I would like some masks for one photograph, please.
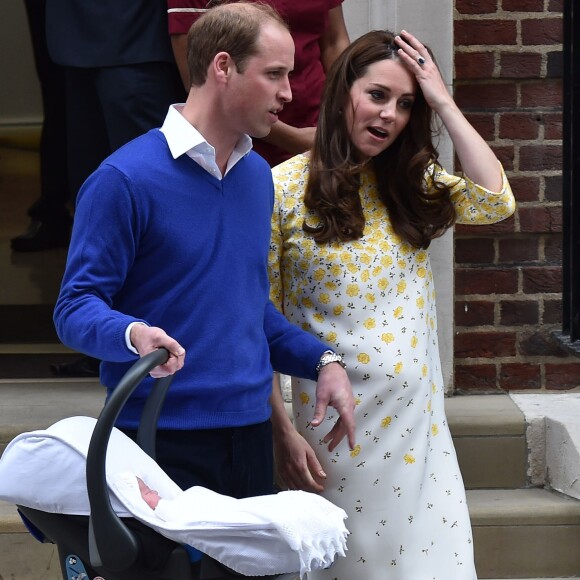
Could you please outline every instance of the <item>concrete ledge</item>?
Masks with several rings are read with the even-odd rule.
[[[528,475],[532,484],[538,486],[546,486],[580,500],[580,420],[580,392],[569,393],[512,394],[511,397],[525,415],[527,426],[526,436],[528,449]]]

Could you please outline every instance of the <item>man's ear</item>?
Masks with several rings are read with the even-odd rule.
[[[232,67],[235,66],[231,57],[228,52],[221,52],[216,54],[212,62],[212,69],[217,81],[226,82],[231,74]]]

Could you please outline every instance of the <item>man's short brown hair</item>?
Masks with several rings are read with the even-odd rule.
[[[226,3],[222,2],[218,5],[209,9],[193,24],[188,33],[187,59],[191,86],[200,86],[204,84],[207,78],[207,70],[215,55],[222,51],[228,53],[234,61],[238,72],[243,72],[246,59],[258,53],[257,42],[262,26],[269,21],[289,30],[288,26],[274,8],[267,4],[256,2],[234,2]]]

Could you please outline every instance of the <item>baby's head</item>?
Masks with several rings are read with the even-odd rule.
[[[152,508],[154,511],[158,504],[160,499],[161,499],[157,491],[153,490],[147,486],[144,481],[137,477],[140,492],[143,499],[151,509]]]

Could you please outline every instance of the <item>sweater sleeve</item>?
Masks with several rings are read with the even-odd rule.
[[[100,359],[116,362],[126,362],[138,358],[127,346],[125,339],[126,328],[132,322],[145,321],[114,310],[112,306],[114,298],[123,285],[136,254],[139,224],[135,209],[135,201],[131,195],[129,182],[119,171],[104,164],[85,182],[79,193],[71,242],[61,289],[54,312],[54,321],[60,340],[69,347]]]

